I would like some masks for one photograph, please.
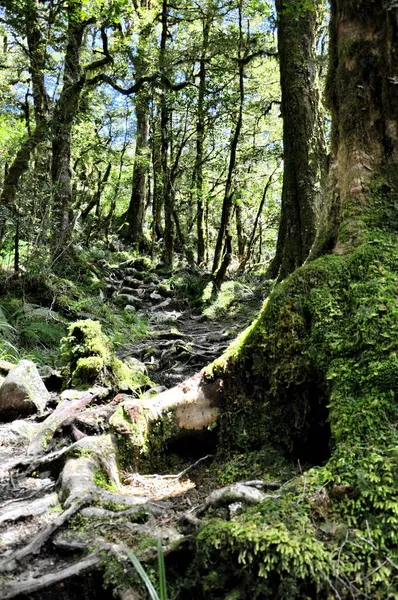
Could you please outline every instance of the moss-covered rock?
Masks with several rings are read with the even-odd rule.
[[[99,322],[88,319],[75,322],[69,326],[67,337],[63,338],[61,345],[61,356],[69,371],[71,384],[80,389],[90,387],[95,384],[99,384],[112,387],[116,389],[125,391],[129,390],[133,391],[144,386],[151,385],[150,379],[138,369],[131,368],[115,356],[111,341],[103,332]]]

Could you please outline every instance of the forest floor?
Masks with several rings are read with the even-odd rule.
[[[95,481],[103,488],[101,499],[93,504],[91,484],[84,488],[85,469],[90,468],[90,458],[73,458],[73,453],[63,451],[86,440],[88,445],[104,440],[110,429],[109,421],[124,393],[116,396],[105,393],[104,398],[77,412],[71,420],[60,423],[43,457],[26,458],[27,449],[42,425],[61,402],[59,393],[52,392],[51,402],[43,415],[15,419],[0,426],[0,599],[25,598],[91,599],[112,597],[112,590],[124,600],[142,597],[130,587],[122,584],[114,563],[108,556],[118,554],[120,541],[130,545],[144,562],[150,562],[156,558],[156,540],[161,538],[165,554],[179,552],[183,556],[192,540],[188,532],[198,524],[194,512],[204,506],[215,489],[245,479],[271,479],[275,474],[251,458],[249,471],[239,456],[227,465],[217,461],[217,431],[208,431],[171,443],[155,474],[128,467],[122,470],[119,484],[115,487],[108,481]],[[147,334],[133,344],[127,339],[118,345],[117,353],[120,358],[145,370],[156,385],[156,393],[171,387],[191,376],[220,355],[227,345],[256,315],[264,298],[264,287],[259,280],[256,287],[230,282],[216,300],[204,309],[181,295],[181,284],[174,289],[170,279],[156,273],[145,274],[128,262],[106,270],[106,283],[109,303],[148,320]],[[76,469],[80,478],[80,498],[71,503],[73,485],[65,481],[65,468]],[[89,575],[96,569],[103,573],[103,579]],[[215,496],[214,505],[224,504]]]

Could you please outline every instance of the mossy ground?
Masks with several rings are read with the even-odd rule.
[[[109,337],[115,349],[128,340],[132,342],[144,336],[147,330],[147,323],[134,313],[121,310],[107,298],[105,278],[110,268],[118,265],[121,261],[134,259],[135,255],[127,252],[111,252],[96,246],[88,250],[79,249],[63,263],[62,274],[54,273],[44,260],[27,265],[28,269],[17,277],[6,270],[0,272],[0,357],[16,362],[23,358],[28,358],[39,364],[48,364],[59,367],[60,361],[59,347],[61,338],[65,336],[69,324],[77,320],[90,319],[99,321],[105,334]]]
[[[225,388],[221,436],[223,445],[245,452],[272,443],[287,456],[299,457],[303,455],[316,466],[283,487],[281,497],[249,510],[229,521],[213,518],[203,528],[197,539],[196,569],[203,581],[196,590],[198,598],[331,598],[340,597],[397,598],[398,528],[397,374],[398,338],[398,247],[395,233],[383,233],[379,230],[366,242],[345,256],[325,256],[299,269],[277,287],[257,319],[208,373],[224,377]],[[319,437],[326,437],[329,451],[319,453]]]

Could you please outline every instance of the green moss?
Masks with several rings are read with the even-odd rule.
[[[206,588],[200,598],[223,599],[238,586],[243,598],[266,598],[351,597],[392,598],[398,595],[394,573],[398,559],[398,507],[397,492],[398,470],[397,400],[398,394],[398,242],[395,231],[381,231],[379,215],[364,215],[368,241],[344,256],[326,256],[303,266],[276,288],[256,321],[209,371],[211,377],[220,376],[225,380],[220,423],[222,444],[241,453],[274,445],[287,455],[297,456],[305,445],[314,463],[321,462],[319,455],[320,437],[330,435],[330,457],[323,466],[312,469],[294,482],[295,490],[283,490],[281,499],[269,501],[257,508],[248,510],[228,522],[221,519],[209,521],[198,538],[196,569]],[[380,209],[385,216],[385,202]],[[328,417],[329,425],[322,423]]]
[[[100,375],[104,367],[104,359],[100,356],[92,356],[84,358],[79,358],[76,363],[76,367],[73,372],[72,379],[72,385],[78,387],[78,388],[87,384],[88,383],[96,381]]]
[[[171,409],[163,412],[159,418],[152,421],[148,417],[149,408],[134,402],[134,406],[125,409],[123,405],[118,406],[110,421],[111,426],[116,434],[119,464],[123,468],[140,463],[141,468],[151,465],[153,469],[159,463],[159,459],[163,454],[168,441],[174,438],[179,429],[176,420],[175,411]]]
[[[61,345],[61,356],[64,363],[68,365],[72,385],[82,388],[98,384],[113,387],[122,391],[134,390],[152,383],[142,372],[137,369],[131,368],[115,357],[111,341],[103,332],[99,322],[89,319],[76,322],[70,325],[67,337],[63,338]]]

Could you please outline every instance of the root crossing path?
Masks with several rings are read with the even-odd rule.
[[[170,554],[189,551],[194,534],[208,508],[260,502],[270,493],[277,494],[278,482],[271,485],[261,481],[242,482],[216,491],[204,474],[213,456],[204,443],[177,449],[179,455],[167,463],[170,472],[140,473],[133,461],[121,469],[112,418],[119,406],[119,395],[115,391],[96,388],[89,391],[52,395],[50,407],[42,414],[0,423],[0,599],[18,598],[67,600],[78,597],[82,600],[118,597],[122,600],[134,600],[142,597],[132,584],[133,577],[117,578],[115,565],[121,565],[123,574],[133,570],[126,554],[126,546],[132,548],[142,561],[148,563],[157,560],[157,539],[161,541],[166,560]],[[216,324],[193,313],[188,304],[176,298],[160,276],[153,274],[144,276],[130,264],[124,264],[108,274],[109,293],[128,310],[138,311],[148,316],[150,334],[136,345],[126,344],[119,349],[120,357],[128,361],[140,361],[146,367],[151,378],[159,383],[159,391],[173,386],[191,376],[225,349],[229,340],[248,323],[240,320]]]

